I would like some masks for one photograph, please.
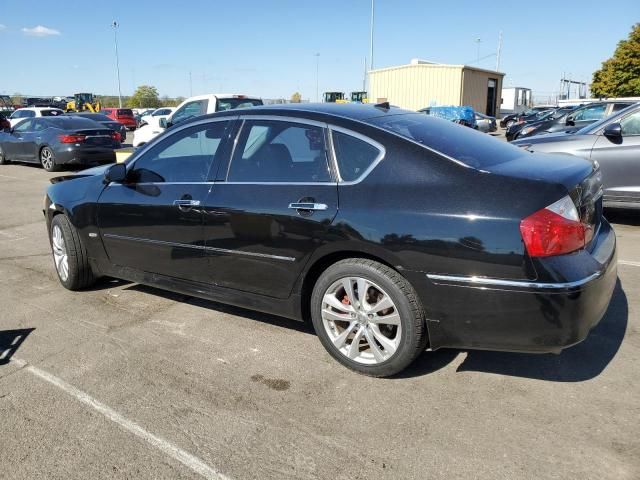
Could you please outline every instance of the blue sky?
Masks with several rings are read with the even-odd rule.
[[[336,90],[348,92],[362,89],[364,59],[369,53],[370,0],[318,0],[150,1],[0,0],[0,42],[3,62],[0,94],[65,95],[80,91],[117,95],[112,20],[118,21],[122,94],[131,94],[137,84],[155,85],[161,94],[189,96],[189,71],[193,94],[229,91],[258,95],[267,98],[287,97],[299,90],[305,99],[316,99],[316,53],[319,53],[319,91]],[[505,84],[533,87],[535,95],[547,95],[558,89],[559,80],[563,72],[588,82],[594,69],[613,53],[617,42],[628,35],[634,22],[640,20],[640,0],[617,0],[613,9],[601,1],[570,1],[504,2],[401,0],[376,0],[374,47],[374,67],[403,64],[416,57],[444,63],[466,63],[494,69],[499,30],[503,31],[501,70],[506,73]],[[480,57],[490,56],[477,64],[477,39],[481,38]]]

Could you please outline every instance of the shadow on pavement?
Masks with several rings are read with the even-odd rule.
[[[29,328],[27,329],[5,330],[0,331],[0,366],[7,364],[18,349],[32,331],[36,329],[32,328]]]

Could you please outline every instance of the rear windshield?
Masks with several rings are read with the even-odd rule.
[[[509,161],[522,155],[522,151],[519,148],[468,127],[463,126],[444,120],[417,113],[407,114],[377,116],[366,121],[371,124],[415,141],[474,168],[481,169]]]
[[[133,113],[131,109],[118,109],[117,111],[117,115],[120,116],[133,116]]]
[[[61,110],[56,109],[53,109],[49,110],[41,110],[41,116],[55,116],[62,115],[64,112]]]
[[[238,108],[246,108],[254,106],[258,106],[263,105],[263,101],[259,99],[237,98],[218,98],[217,100],[216,111],[221,111],[230,110]]]
[[[91,120],[84,118],[78,117],[74,117],[61,116],[57,117],[50,117],[45,120],[51,126],[61,129],[68,130],[87,129],[104,128],[103,126]]]

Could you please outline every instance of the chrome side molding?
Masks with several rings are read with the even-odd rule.
[[[524,289],[533,289],[550,290],[557,289],[561,290],[579,287],[596,279],[601,276],[602,272],[597,272],[578,280],[570,282],[558,282],[554,283],[542,282],[537,282],[522,280],[510,280],[476,276],[462,276],[430,274],[425,275],[436,284],[456,284],[469,286],[486,287],[512,287]]]

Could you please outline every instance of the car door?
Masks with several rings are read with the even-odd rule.
[[[601,168],[605,190],[605,201],[640,202],[640,108],[620,119],[620,123],[622,136],[610,138],[600,133],[594,145],[591,156],[592,160],[597,160]]]
[[[34,119],[28,118],[17,123],[9,135],[6,143],[4,147],[6,157],[11,160],[29,160],[29,151],[27,139],[29,138],[29,135],[33,128]]]
[[[107,254],[112,264],[181,279],[199,281],[206,279],[206,266],[203,261],[203,225],[202,206],[212,185],[209,175],[216,163],[219,148],[224,139],[230,121],[224,120],[209,120],[180,128],[160,142],[144,152],[129,164],[127,170],[127,181],[121,184],[112,183],[106,186],[99,199],[97,221]]]
[[[325,124],[298,119],[246,116],[239,130],[232,159],[228,166],[221,165],[216,183],[205,202],[205,242],[211,282],[219,286],[280,298],[287,298],[304,266],[315,250],[321,246],[330,233],[331,224],[338,210],[337,182],[328,162],[326,128]]]

